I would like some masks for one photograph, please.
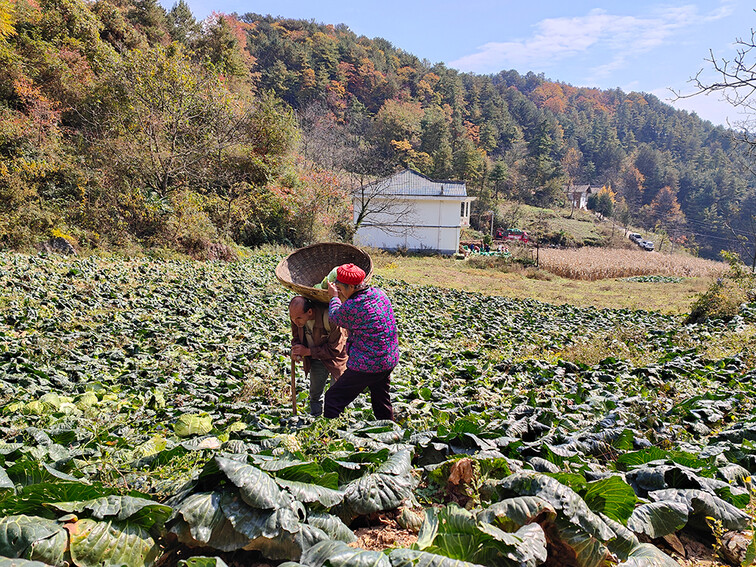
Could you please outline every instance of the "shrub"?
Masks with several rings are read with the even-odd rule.
[[[350,219],[340,219],[332,226],[332,231],[337,240],[348,243],[353,242],[355,232],[354,226]]]
[[[700,323],[708,319],[719,319],[730,320],[736,315],[741,304],[747,300],[746,290],[741,287],[738,282],[730,278],[720,278],[711,285],[694,303],[690,314],[685,323]]]
[[[576,238],[570,233],[562,229],[557,231],[547,232],[541,236],[540,241],[541,245],[550,245],[562,247],[574,247],[578,244]]]
[[[532,266],[525,269],[525,278],[543,281],[553,281],[553,275],[546,271]]]
[[[207,254],[207,260],[216,260],[229,262],[238,260],[239,256],[234,248],[227,244],[219,243],[213,243],[208,247]]]
[[[534,265],[534,261],[528,257],[503,256],[470,255],[467,260],[468,265],[472,268],[483,269],[493,269],[505,272],[521,271],[525,267]]]
[[[182,244],[186,246],[186,242],[199,240],[210,241],[217,240],[218,234],[215,224],[206,210],[208,206],[208,199],[204,196],[189,190],[179,190],[170,195],[168,209],[169,213],[165,219],[164,233],[163,238],[169,242]]]
[[[600,236],[588,236],[584,238],[583,243],[584,246],[595,247],[603,247],[606,243],[604,239]]]
[[[699,323],[709,319],[722,319],[728,321],[735,317],[738,313],[742,304],[756,300],[756,274],[750,272],[744,264],[734,255],[724,252],[723,257],[730,263],[730,271],[721,278],[715,281],[695,302],[692,307],[691,312],[687,318],[685,323]]]
[[[10,213],[0,213],[0,247],[18,250],[31,250],[41,241],[47,239],[51,230],[60,221],[55,214],[44,210],[33,202],[26,206]]]

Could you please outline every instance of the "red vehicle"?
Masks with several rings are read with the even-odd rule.
[[[529,238],[528,233],[524,231],[519,229],[503,229],[499,228],[501,229],[497,229],[496,235],[498,239],[513,241],[520,241],[524,243],[529,242]]]

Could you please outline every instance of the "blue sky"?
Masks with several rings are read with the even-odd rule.
[[[753,5],[742,0],[696,0],[665,2],[638,0],[627,2],[589,2],[581,0],[464,0],[384,0],[380,2],[367,2],[336,0],[187,0],[195,16],[201,20],[213,12],[244,14],[250,12],[335,24],[343,23],[358,35],[384,38],[395,46],[433,63],[444,62],[448,67],[479,73],[494,73],[504,69],[514,69],[523,74],[532,71],[571,85],[649,92],[670,103],[670,88],[686,93],[694,91],[689,79],[702,69],[712,79],[711,65],[705,61],[711,49],[717,59],[730,58],[736,53],[733,41],[740,36],[750,40],[750,29],[756,21]],[[735,123],[742,118],[716,95],[699,96],[673,103],[679,108],[694,111],[701,117],[717,124]],[[164,6],[170,8],[174,0],[162,0]]]

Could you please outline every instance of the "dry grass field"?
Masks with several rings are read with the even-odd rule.
[[[540,249],[540,267],[551,273],[565,278],[591,281],[614,278],[653,275],[687,277],[719,277],[728,269],[726,264],[685,255],[665,254],[636,250],[582,247],[575,249]]]
[[[475,267],[473,262],[437,257],[397,256],[371,250],[377,275],[399,280],[418,285],[428,285],[523,299],[528,298],[555,304],[568,304],[584,307],[642,309],[674,314],[689,313],[692,305],[698,295],[704,292],[716,275],[722,273],[725,267],[714,262],[709,275],[685,277],[689,271],[667,272],[660,274],[684,277],[681,282],[639,282],[620,279],[571,279],[556,275],[541,269],[530,268],[511,271],[504,271],[495,267],[486,267],[484,263]],[[622,274],[656,274],[656,272],[631,272],[627,266],[624,270],[615,269]],[[654,254],[643,252],[645,258]]]

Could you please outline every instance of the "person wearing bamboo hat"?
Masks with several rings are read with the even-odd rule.
[[[305,374],[309,376],[310,412],[314,417],[322,414],[325,387],[329,376],[332,384],[338,380],[346,367],[347,356],[346,352],[347,330],[329,323],[328,306],[308,299],[302,296],[294,296],[289,305],[289,314],[291,322],[291,358],[295,361],[303,361]]]
[[[347,351],[349,356],[346,370],[338,381],[326,392],[323,415],[327,418],[337,417],[355,399],[366,389],[370,390],[372,408],[376,419],[393,421],[393,411],[389,394],[390,376],[398,361],[399,355],[397,329],[391,301],[381,289],[365,285],[365,271],[353,264],[345,264],[338,267],[336,282],[328,285],[331,298],[329,304],[329,319],[332,323],[348,330]]]

